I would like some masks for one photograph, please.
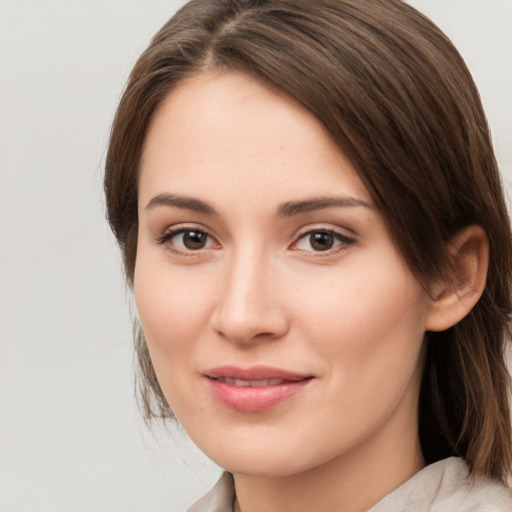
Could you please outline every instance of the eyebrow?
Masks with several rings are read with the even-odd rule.
[[[348,196],[329,196],[325,197],[316,197],[302,200],[285,202],[278,207],[277,217],[288,217],[313,211],[336,207],[363,207],[370,208],[369,204],[359,199]],[[205,202],[195,198],[170,194],[159,194],[151,199],[146,206],[146,209],[151,209],[160,206],[168,206],[186,209],[209,215],[213,215],[218,216],[219,214],[212,206]]]
[[[278,216],[285,217],[297,215],[302,213],[335,207],[361,207],[370,208],[369,204],[362,200],[348,196],[337,196],[329,197],[319,197],[303,200],[286,202],[278,208]]]
[[[207,203],[198,199],[184,196],[178,196],[170,194],[159,194],[151,199],[146,206],[146,209],[151,209],[160,206],[171,206],[190,210],[209,215],[218,215],[215,209]]]

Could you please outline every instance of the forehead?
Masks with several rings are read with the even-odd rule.
[[[236,192],[240,198],[250,195],[271,195],[278,191],[291,195],[322,196],[333,192],[354,195],[368,202],[369,197],[350,162],[340,150],[320,121],[294,99],[278,89],[242,74],[215,72],[196,76],[180,84],[163,102],[156,113],[148,132],[141,161],[140,200],[147,201],[153,195],[166,192],[190,194],[192,188],[198,194],[218,195]]]

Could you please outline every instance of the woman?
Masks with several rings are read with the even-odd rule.
[[[412,510],[512,510],[512,494],[505,484],[512,461],[508,402],[509,378],[503,355],[509,336],[511,257],[510,227],[488,130],[475,86],[460,56],[446,37],[417,11],[398,0],[243,0],[203,1],[188,2],[156,35],[135,66],[115,117],[107,159],[105,182],[108,217],[123,254],[128,283],[133,287],[140,320],[136,333],[144,411],[148,419],[176,417],[197,445],[228,473],[191,511]]]

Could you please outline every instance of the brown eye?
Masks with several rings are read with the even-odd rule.
[[[165,245],[170,249],[178,253],[188,253],[205,249],[215,248],[216,246],[214,239],[206,232],[200,229],[188,228],[180,228],[182,229],[173,230],[164,234],[158,241],[160,244]]]
[[[182,241],[183,245],[186,249],[193,250],[197,250],[201,249],[205,247],[208,239],[208,235],[204,232],[192,230],[182,232]]]
[[[318,251],[325,251],[330,249],[334,246],[335,240],[334,236],[330,233],[326,232],[316,232],[309,235],[309,242],[313,250]]]
[[[294,245],[294,249],[295,249],[307,252],[326,252],[332,250],[347,248],[354,243],[354,240],[336,231],[319,229],[320,230],[313,230],[303,234]]]

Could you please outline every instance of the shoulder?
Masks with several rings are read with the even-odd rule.
[[[235,495],[233,479],[231,474],[227,472],[224,472],[213,488],[205,495],[190,507],[186,512],[233,512],[233,504]]]
[[[428,466],[387,496],[372,508],[370,512],[428,512],[443,512],[447,511],[470,512],[512,512],[512,490],[498,482],[480,477],[470,477],[466,465],[462,459],[452,457]]]

